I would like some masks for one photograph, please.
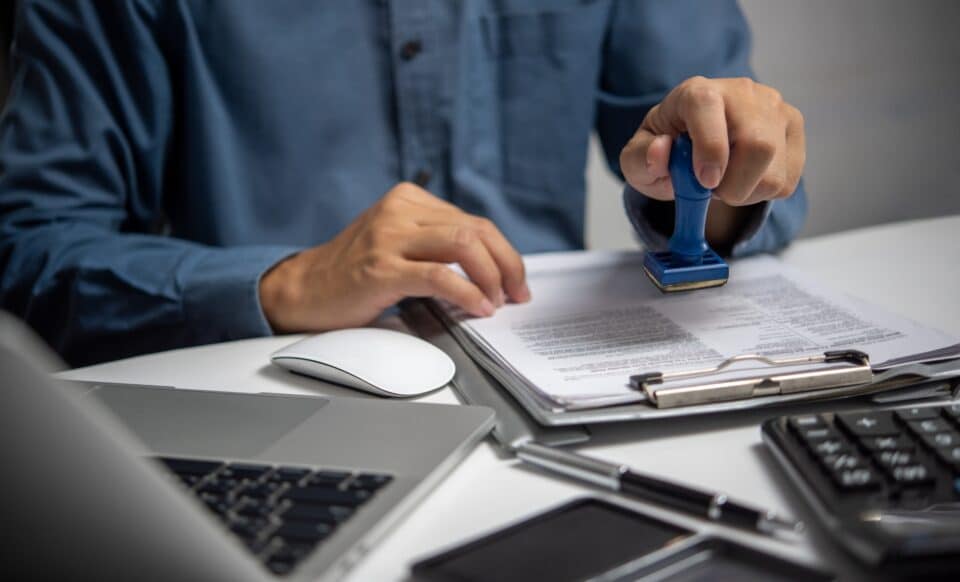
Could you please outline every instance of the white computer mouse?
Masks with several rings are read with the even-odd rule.
[[[272,354],[271,359],[274,364],[296,372],[382,396],[397,397],[417,396],[445,386],[454,376],[455,364],[445,352],[422,339],[402,332],[379,328],[356,328],[326,332],[299,341]]]

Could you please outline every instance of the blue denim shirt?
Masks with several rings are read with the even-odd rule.
[[[327,241],[400,180],[414,180],[466,211],[490,217],[522,253],[582,248],[587,137],[597,131],[614,172],[620,150],[652,106],[684,78],[699,74],[716,77],[750,75],[748,28],[734,0],[357,0],[345,2],[235,0],[216,2],[181,0],[20,0],[12,49],[13,85],[0,122],[0,305],[26,319],[74,365],[144,352],[271,333],[258,303],[258,278],[276,262],[303,248]],[[802,223],[805,200],[801,194],[768,206],[735,249],[736,253],[776,249],[793,237]],[[642,235],[655,238],[644,216],[645,199],[627,189],[628,206]]]

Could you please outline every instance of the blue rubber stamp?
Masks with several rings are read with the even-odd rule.
[[[675,195],[675,225],[674,232],[668,243],[668,251],[646,253],[644,260],[644,271],[662,292],[686,291],[723,285],[728,280],[729,270],[725,261],[706,244],[705,231],[707,211],[712,192],[699,183],[693,169],[693,144],[686,134],[681,134],[675,141],[672,147],[669,162],[669,169]]]

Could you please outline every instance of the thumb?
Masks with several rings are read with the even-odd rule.
[[[623,149],[620,156],[620,167],[626,180],[631,187],[649,197],[660,200],[673,200],[673,189],[669,174],[668,164],[672,140],[671,136],[663,134],[657,135],[644,128],[640,128]]]

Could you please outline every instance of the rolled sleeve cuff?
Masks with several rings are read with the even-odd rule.
[[[627,184],[624,188],[623,196],[625,211],[639,241],[648,249],[655,251],[667,250],[669,238],[673,229],[673,202],[663,202],[650,199]],[[730,254],[733,258],[767,250],[761,233],[772,212],[772,203],[764,202],[754,206],[755,210],[749,218],[732,246]]]
[[[203,253],[192,253],[181,272],[180,284],[182,289],[183,309],[188,328],[197,336],[193,338],[196,343],[210,343],[271,335],[272,331],[264,315],[259,298],[259,283],[262,276],[271,268],[282,260],[299,252],[300,248],[279,246],[259,247],[214,248]]]

